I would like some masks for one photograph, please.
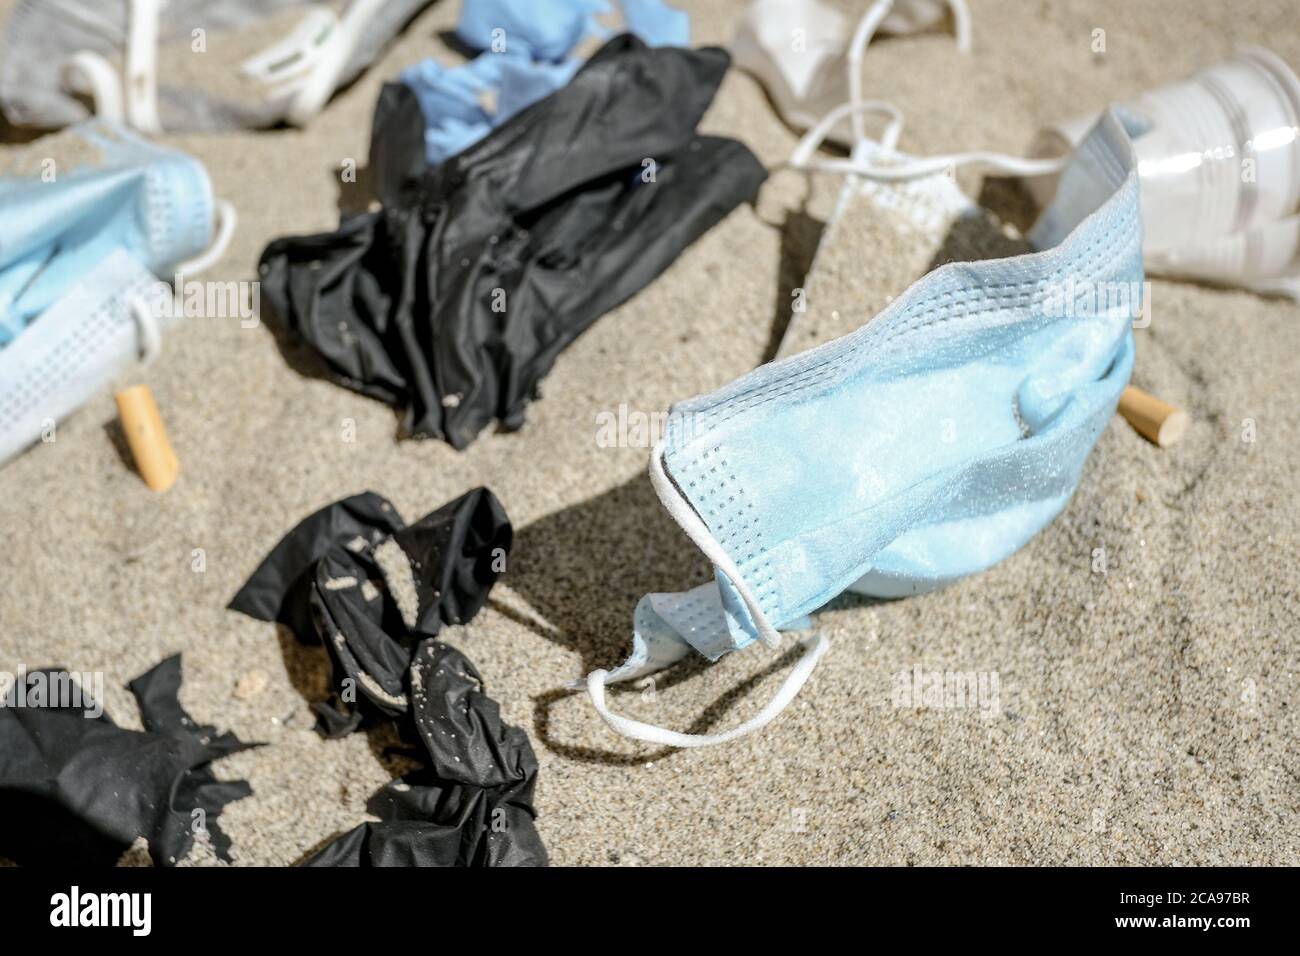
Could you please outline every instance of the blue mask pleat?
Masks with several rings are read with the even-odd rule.
[[[1132,320],[1141,303],[1143,276],[1137,182],[1129,140],[1118,120],[1107,114],[1064,173],[1057,202],[1031,236],[1042,251],[1008,259],[946,265],[916,282],[891,307],[851,335],[749,374],[717,392],[673,407],[665,435],[664,469],[736,567],[767,621],[780,629],[848,590],[889,597],[926,591],[988,568],[1018,550],[1067,504],[1096,440],[1113,414],[1133,366]],[[732,648],[744,647],[758,638],[758,628],[735,582],[719,569],[716,578]],[[1125,290],[1102,308],[1087,308],[1098,288]],[[1079,299],[1062,311],[1062,291]]]
[[[54,165],[52,180],[39,177],[0,177],[0,217],[7,225],[0,243],[0,346],[7,343],[109,254],[121,248],[155,274],[166,276],[174,265],[202,251],[212,239],[213,203],[208,176],[199,161],[177,152],[159,147],[107,122],[95,120],[74,127],[71,134],[98,148],[98,163],[65,172]]]

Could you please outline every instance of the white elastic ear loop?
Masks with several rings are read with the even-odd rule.
[[[233,204],[225,200],[216,200],[214,207],[218,225],[216,235],[208,248],[198,255],[177,265],[174,270],[181,275],[203,272],[219,260],[226,250],[233,236],[237,223],[237,214]]]
[[[140,360],[143,365],[148,365],[156,358],[161,349],[161,337],[156,320],[147,302],[141,296],[133,296],[129,303],[131,314],[136,324],[140,339]]]
[[[631,719],[614,713],[608,708],[605,697],[605,682],[608,672],[602,669],[594,671],[587,677],[587,689],[594,708],[614,731],[624,736],[660,745],[685,748],[720,744],[749,734],[768,724],[788,706],[804,685],[822,656],[830,648],[827,639],[819,632],[802,640],[807,649],[789,673],[775,695],[759,713],[749,720],[729,730],[714,734],[697,735],[681,733]]]
[[[956,45],[960,53],[967,54],[971,53],[972,44],[971,15],[965,0],[948,0],[948,4],[953,16]]]
[[[845,160],[814,158],[813,154],[834,127],[846,117],[850,117],[855,143],[867,140],[863,119],[864,112],[889,112],[895,117],[881,144],[894,151],[902,126],[902,113],[888,103],[862,100],[862,62],[867,45],[883,21],[892,11],[894,0],[877,0],[859,22],[850,46],[847,60],[850,101],[832,111],[804,135],[792,156],[789,165],[801,169],[865,176],[876,180],[895,181],[914,179],[966,165],[978,165],[987,172],[1010,176],[1023,177],[1055,174],[1063,169],[1068,158],[1029,159],[984,151],[917,157],[901,155],[887,163],[879,163],[860,157]],[[963,0],[948,0],[953,13],[958,49],[965,54],[970,50],[970,13]]]
[[[143,132],[154,134],[161,132],[157,98],[157,51],[159,39],[159,21],[162,0],[131,0],[126,49],[125,99],[127,119],[134,128]]]
[[[848,58],[850,102],[854,104],[862,103],[862,63],[866,48],[882,23],[892,11],[895,0],[877,0],[860,19],[849,47]],[[964,0],[947,0],[953,15],[957,49],[964,54],[969,54],[971,49],[971,16]],[[855,139],[860,141],[865,137],[860,114],[853,114],[853,130]]]
[[[816,159],[815,154],[830,133],[844,118],[849,117],[859,120],[862,113],[877,113],[890,117],[879,143],[888,150],[895,151],[904,123],[902,111],[888,102],[872,100],[842,104],[829,112],[802,136],[791,155],[788,165],[797,169],[817,170],[834,163],[835,168],[829,171],[844,172],[849,170],[840,167],[852,160]]]
[[[122,79],[112,64],[102,54],[85,50],[73,54],[63,65],[63,83],[66,88],[91,97],[95,115],[114,122],[127,124],[143,132],[155,134],[162,131],[157,106],[157,51],[161,0],[131,0],[128,12],[128,29],[126,39],[126,80]]]
[[[860,113],[856,111],[862,101],[862,81],[861,68],[865,49],[881,23],[892,10],[895,0],[877,0],[860,19],[850,45],[848,57],[850,104],[855,110],[851,115],[854,140],[860,143],[866,136]]]
[[[116,70],[102,55],[89,51],[79,51],[68,58],[63,65],[63,85],[70,91],[90,97],[95,115],[117,123],[124,123],[126,119],[121,81]]]
[[[665,472],[662,459],[665,439],[661,437],[652,450],[649,468],[652,485],[664,507],[711,562],[725,573],[737,590],[746,606],[758,631],[758,637],[768,646],[774,648],[780,646],[781,636],[765,615],[733,560],[720,545]]]
[[[894,152],[903,126],[903,113],[892,105],[881,101],[848,102],[833,109],[803,136],[792,153],[789,165],[797,169],[865,176],[872,179],[888,181],[908,180],[941,172],[963,165],[978,165],[989,171],[1011,176],[1037,176],[1057,173],[1067,164],[1068,156],[1040,159],[1029,159],[984,151],[916,157],[900,154],[886,163],[877,163],[861,156],[839,159],[815,156],[816,151],[832,130],[846,117],[860,118],[862,113],[881,113],[893,117],[879,144]],[[865,135],[858,142],[866,141]]]

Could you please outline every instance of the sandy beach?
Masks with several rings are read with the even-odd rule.
[[[1023,550],[994,569],[936,593],[889,603],[842,596],[815,618],[833,648],[795,703],[765,731],[717,748],[667,751],[618,738],[565,682],[624,658],[639,597],[703,584],[711,568],[659,504],[646,477],[647,447],[608,447],[597,439],[601,413],[652,412],[724,384],[777,354],[794,288],[807,286],[809,307],[786,350],[821,339],[834,322],[865,321],[928,269],[947,259],[1008,255],[1033,217],[1016,185],[963,174],[959,182],[1007,226],[933,242],[866,206],[826,230],[842,180],[779,168],[796,142],[751,76],[731,70],[701,129],[744,141],[773,172],[754,206],[739,207],[638,295],[602,318],[560,357],[518,433],[485,432],[463,453],[439,441],[398,441],[395,412],[324,379],[312,355],[236,318],[193,318],[167,332],[159,359],[119,382],[152,387],[183,469],[177,485],[162,496],[149,491],[129,464],[110,392],[95,398],[42,444],[0,469],[0,671],[55,665],[106,673],[106,709],[120,724],[140,726],[125,682],[173,652],[183,653],[182,703],[196,718],[268,745],[218,762],[218,777],[248,779],[255,792],[220,816],[239,865],[290,864],[367,818],[366,799],[398,772],[385,729],[327,741],[315,734],[308,702],[325,694],[326,653],[224,607],[271,547],[303,516],[339,498],[370,488],[413,520],[477,485],[490,487],[512,518],[516,538],[507,573],[475,620],[442,633],[474,661],[507,720],[528,730],[539,761],[538,828],[555,865],[832,864],[1300,864],[1300,506],[1300,310],[1293,303],[1186,282],[1152,281],[1150,328],[1139,330],[1133,383],[1187,410],[1193,423],[1181,444],[1161,451],[1116,417],[1101,438],[1066,511]],[[1022,154],[1042,127],[1181,77],[1253,41],[1300,67],[1294,0],[1095,2],[1087,12],[1065,3],[973,0],[974,54],[958,56],[949,31],[876,40],[865,58],[865,90],[905,111],[904,149],[919,153],[984,148]],[[160,137],[201,159],[240,219],[231,247],[204,279],[255,281],[260,250],[280,235],[332,230],[359,195],[338,173],[349,159],[363,165],[379,85],[422,57],[462,60],[442,36],[456,24],[457,2],[441,0],[416,19],[379,62],[304,129]],[[693,660],[612,701],[631,716],[695,733],[723,729],[755,713],[772,694],[795,654],[755,647],[711,665]],[[917,670],[997,674],[997,707],[944,710],[894,706],[896,680]],[[726,44],[741,0],[674,0],[691,13],[693,44]],[[1106,53],[1091,50],[1096,28],[1106,30]],[[1107,573],[1093,571],[1096,548],[1107,553]]]

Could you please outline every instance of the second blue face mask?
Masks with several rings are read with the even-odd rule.
[[[236,225],[231,205],[214,199],[206,170],[195,158],[153,144],[107,121],[91,120],[29,146],[17,176],[0,176],[0,214],[6,226],[0,241],[0,465],[39,437],[52,440],[54,426],[141,356],[147,360],[158,350],[160,329],[174,313],[156,315],[155,304],[171,294],[158,279],[201,272],[220,255]],[[222,223],[214,242],[214,224]]]
[[[66,134],[78,152],[95,156],[92,163],[66,168],[51,156],[25,176],[0,176],[0,209],[7,227],[0,245],[0,347],[8,342],[115,249],[122,249],[152,273],[169,278],[172,267],[206,249],[212,238],[215,207],[210,183],[202,165],[191,157],[155,145],[110,123],[90,120]]]
[[[927,591],[989,567],[1015,552],[1061,511],[1074,491],[1086,458],[1115,409],[1133,366],[1132,325],[1143,279],[1137,181],[1131,143],[1119,119],[1107,113],[1075,153],[1052,206],[1029,237],[1039,252],[1001,260],[948,264],[923,277],[858,332],[757,370],[718,391],[674,406],[650,464],[652,481],[665,507],[716,567],[715,581],[683,594],[650,594],[637,608],[632,655],[615,672],[595,671],[585,683],[599,712],[621,734],[672,746],[693,746],[731,739],[765,724],[793,698],[827,645],[816,635],[773,702],[741,728],[707,737],[678,734],[612,714],[605,703],[605,683],[643,676],[696,651],[711,659],[760,641],[776,647],[782,629],[807,626],[806,616],[846,590],[887,598]]]

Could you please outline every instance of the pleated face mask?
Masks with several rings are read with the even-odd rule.
[[[113,124],[93,120],[25,149],[13,174],[0,176],[0,216],[7,225],[0,246],[0,462],[5,461],[86,400],[141,354],[149,358],[158,348],[158,322],[171,314],[155,315],[158,278],[200,272],[220,256],[234,229],[234,212],[228,203],[215,201],[205,168],[194,158],[150,143]]]
[[[650,463],[651,480],[664,506],[715,566],[715,581],[683,594],[650,594],[637,606],[632,654],[619,669],[591,673],[585,683],[600,714],[621,734],[672,746],[693,746],[730,740],[767,723],[793,698],[827,645],[816,635],[772,702],[745,725],[708,737],[675,733],[612,714],[605,701],[605,683],[646,675],[697,651],[711,660],[759,641],[777,647],[782,629],[806,627],[805,616],[846,590],[885,598],[920,593],[982,570],[1011,555],[1060,512],[1073,492],[1088,454],[1115,409],[1133,364],[1132,324],[1143,278],[1136,170],[1128,131],[1108,112],[1079,147],[1063,173],[1056,198],[1029,237],[1039,251],[1006,259],[944,265],[919,280],[857,332],[752,372],[718,392],[675,405]]]

